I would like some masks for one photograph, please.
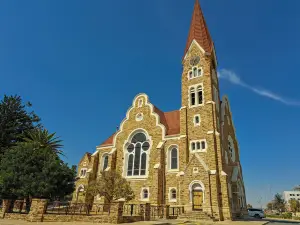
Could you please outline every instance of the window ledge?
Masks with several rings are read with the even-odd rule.
[[[145,180],[149,177],[147,176],[125,176],[126,179],[137,180]]]
[[[203,150],[190,150],[191,153],[206,153],[207,151],[207,149]]]
[[[145,199],[140,199],[140,201],[145,201],[143,202],[149,201],[149,198]]]
[[[189,108],[194,108],[202,106],[204,106],[204,103],[196,105],[190,105]]]
[[[179,171],[179,169],[168,169],[168,171],[166,172],[171,173],[178,173]]]
[[[177,202],[177,199],[169,199],[169,202]]]

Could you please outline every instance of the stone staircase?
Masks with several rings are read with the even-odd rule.
[[[189,211],[184,213],[180,215],[179,215],[177,219],[180,220],[187,220],[192,221],[203,220],[216,221],[214,217],[209,215],[205,212],[199,211]]]

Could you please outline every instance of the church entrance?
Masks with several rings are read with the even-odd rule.
[[[198,183],[194,183],[189,187],[191,188],[190,192],[191,194],[192,206],[192,210],[197,211],[201,211],[203,210],[204,194],[202,186]]]
[[[197,211],[201,211],[202,210],[203,200],[203,194],[202,190],[193,190],[193,210]]]

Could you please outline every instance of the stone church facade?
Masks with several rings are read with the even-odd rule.
[[[231,219],[240,213],[246,211],[246,201],[240,156],[240,151],[232,118],[229,102],[226,96],[220,97],[218,76],[216,72],[217,68],[217,63],[213,41],[210,36],[199,2],[196,0],[189,33],[183,59],[183,69],[181,83],[181,90],[182,101],[180,109],[169,112],[163,112],[154,105],[146,94],[138,94],[134,99],[119,127],[118,131],[98,146],[94,154],[86,153],[78,165],[78,179],[76,183],[76,190],[73,196],[73,201],[81,202],[92,201],[96,203],[104,200],[100,198],[87,196],[85,192],[90,182],[98,178],[101,171],[113,170],[118,172],[130,182],[135,194],[134,203],[147,203],[163,205],[176,205],[185,206],[185,211],[201,210],[220,219]]]

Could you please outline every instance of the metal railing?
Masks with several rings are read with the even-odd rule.
[[[150,208],[150,212],[151,210],[150,214],[151,220],[160,219],[158,218],[163,218],[164,214],[164,206],[158,205],[151,205]]]
[[[123,215],[128,216],[144,216],[145,209],[145,205],[143,204],[125,204],[123,207]]]
[[[110,205],[108,204],[93,204],[81,203],[61,202],[49,202],[47,206],[46,213],[49,214],[70,215],[88,215],[86,216],[93,215],[105,215],[103,214],[109,215],[110,213]]]
[[[182,208],[183,207],[175,206],[170,206],[169,209],[169,216],[172,217],[177,217],[181,214]]]

